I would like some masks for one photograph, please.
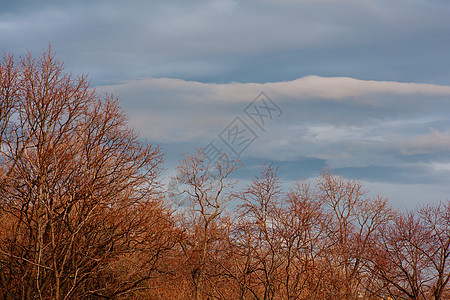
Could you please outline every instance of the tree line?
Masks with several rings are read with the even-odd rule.
[[[204,163],[206,158],[201,149],[181,161],[177,171],[177,180],[190,205],[178,209],[171,203],[161,175],[164,156],[160,147],[141,140],[127,124],[126,115],[112,95],[101,97],[92,90],[85,75],[77,76],[66,72],[49,48],[37,59],[31,53],[17,59],[11,54],[5,54],[0,64],[0,299],[334,299],[449,299],[450,255],[450,202],[424,206],[408,212],[394,211],[383,196],[369,197],[360,181],[347,179],[326,168],[316,179],[300,180],[289,189],[284,188],[273,165],[262,165],[260,174],[242,191],[234,187],[233,172],[241,166],[239,162],[215,162],[205,170]]]

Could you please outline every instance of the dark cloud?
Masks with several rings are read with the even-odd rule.
[[[133,1],[129,2],[109,1],[81,1],[73,2],[51,1],[3,1],[0,8],[0,45],[2,49],[20,52],[26,49],[39,52],[50,42],[68,67],[78,72],[90,72],[95,84],[111,79],[130,79],[149,76],[178,78],[208,82],[261,82],[291,80],[304,75],[345,76],[367,79],[448,84],[450,33],[450,3],[435,1],[416,1],[405,5],[400,2],[332,1],[242,1],[213,0],[209,1]]]

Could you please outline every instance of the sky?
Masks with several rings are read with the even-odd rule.
[[[412,208],[449,199],[450,189],[450,0],[222,0],[112,1],[0,1],[0,49],[18,55],[31,51],[37,56],[51,43],[53,51],[69,71],[88,74],[98,93],[110,92],[117,96],[129,117],[130,123],[144,138],[155,144],[160,144],[166,154],[165,175],[172,175],[182,153],[194,153],[196,148],[211,145],[223,152],[240,157],[244,165],[234,176],[245,183],[259,173],[261,164],[268,163],[278,166],[281,179],[287,185],[303,178],[314,178],[324,168],[328,167],[348,178],[362,180],[371,193],[388,197],[394,208]],[[247,137],[231,142],[232,132],[247,132]]]

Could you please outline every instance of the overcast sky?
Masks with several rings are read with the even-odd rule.
[[[56,1],[0,1],[0,45],[2,50],[20,55],[29,50],[38,56],[50,42],[57,57],[65,63],[66,69],[79,73],[88,73],[99,93],[112,92],[118,97],[130,118],[131,125],[152,142],[161,144],[167,154],[167,174],[175,166],[182,152],[190,152],[211,142],[224,151],[231,151],[223,139],[237,123],[254,137],[238,151],[245,165],[238,175],[244,182],[258,174],[258,164],[269,162],[279,166],[282,179],[287,183],[303,177],[314,177],[327,165],[348,178],[361,178],[369,189],[390,198],[394,207],[414,208],[417,204],[444,201],[450,196],[450,0],[206,0],[176,1]],[[259,109],[260,115],[250,114],[255,107]]]

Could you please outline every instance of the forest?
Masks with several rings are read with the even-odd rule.
[[[5,53],[0,64],[0,299],[294,299],[450,299],[450,203],[446,202],[421,206],[411,211],[395,211],[384,196],[370,197],[360,180],[348,179],[326,168],[313,179],[298,180],[295,186],[284,188],[274,165],[261,165],[260,171],[245,189],[236,189],[232,173],[242,165],[239,161],[217,162],[204,170],[205,157],[201,149],[186,155],[179,165],[176,178],[189,204],[179,209],[171,202],[161,173],[164,161],[164,149],[142,140],[128,124],[126,114],[113,95],[100,96],[91,88],[88,76],[68,73],[49,49],[37,58],[30,54],[18,58]]]

